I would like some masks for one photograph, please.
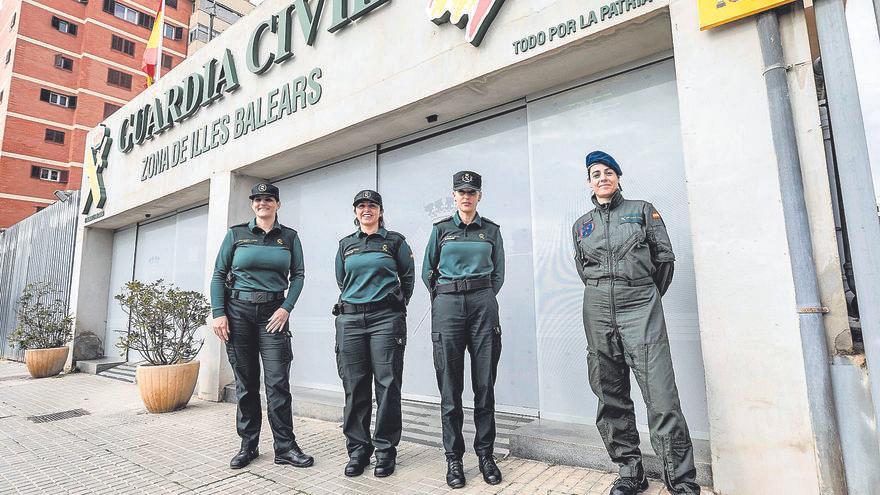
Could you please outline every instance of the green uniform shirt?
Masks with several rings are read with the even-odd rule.
[[[224,316],[225,281],[230,272],[234,278],[232,288],[247,291],[288,292],[281,307],[291,312],[303,289],[304,271],[302,248],[297,232],[276,222],[268,233],[257,226],[255,219],[248,223],[236,225],[230,228],[221,246],[216,259],[214,272],[211,281],[211,300],[213,317]]]
[[[491,278],[493,290],[497,294],[504,283],[505,261],[503,244],[499,225],[477,214],[470,225],[462,222],[458,212],[435,223],[426,248],[422,272],[422,278],[428,289],[432,290],[435,284],[443,284],[457,280],[470,279],[487,276]]]
[[[336,280],[341,291],[341,300],[353,304],[362,304],[380,301],[399,286],[407,304],[410,299],[414,286],[414,263],[411,249],[403,235],[380,227],[377,233],[368,235],[360,230],[340,240],[335,263]]]

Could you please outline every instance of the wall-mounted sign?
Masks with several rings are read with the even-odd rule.
[[[740,19],[789,3],[791,3],[795,0],[697,0],[699,13],[700,25],[700,30],[706,30]]]
[[[428,12],[432,21],[439,25],[450,22],[460,28],[465,30],[467,41],[476,46],[480,45],[490,26],[503,4],[505,0],[428,0]]]
[[[107,159],[112,148],[112,141],[110,130],[106,125],[100,124],[101,132],[95,136],[95,142],[90,145],[85,158],[84,168],[89,182],[89,192],[84,204],[83,215],[89,215],[93,205],[99,209],[104,208],[107,198],[103,177],[103,172],[108,164]],[[87,217],[86,222],[99,217],[103,215],[103,210],[91,216]]]

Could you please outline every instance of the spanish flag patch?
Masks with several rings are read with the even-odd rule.
[[[661,216],[658,211],[654,210],[652,214],[652,219],[656,221],[657,221],[661,220]]]

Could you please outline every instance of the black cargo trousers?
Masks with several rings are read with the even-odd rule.
[[[262,416],[260,396],[260,358],[262,363],[267,400],[267,413],[274,439],[275,454],[285,453],[291,449],[295,441],[292,422],[292,402],[289,382],[292,357],[291,336],[288,323],[278,332],[270,333],[265,330],[268,320],[284,301],[280,299],[272,302],[256,303],[231,299],[226,300],[226,313],[229,323],[229,340],[226,346],[228,357],[235,376],[237,407],[236,425],[242,449],[254,449],[258,447]]]
[[[401,308],[389,307],[365,312],[342,313],[336,317],[336,354],[338,373],[343,382],[345,397],[343,431],[347,441],[347,450],[350,458],[367,461],[375,450],[378,460],[396,458],[396,448],[399,443],[402,431],[401,394],[404,356],[406,341],[406,314]],[[372,389],[374,385],[377,406],[374,437],[370,439],[370,427],[372,411]]]
[[[474,420],[476,432],[474,442],[474,449],[478,456],[488,456],[493,454],[496,433],[495,410],[495,386],[498,364],[501,352],[501,330],[498,305],[494,291],[491,287],[471,291],[436,294],[432,303],[432,332],[433,356],[438,386],[441,396],[441,417],[444,446],[447,458],[462,459],[465,449],[462,431],[463,421],[462,396],[464,385],[464,352],[469,351],[471,366],[471,381],[474,394]]]

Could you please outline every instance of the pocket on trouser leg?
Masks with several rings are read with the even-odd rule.
[[[343,326],[340,321],[340,317],[338,315],[335,322],[336,332],[336,341],[334,347],[335,356],[338,376],[344,381],[344,369],[342,359],[341,348],[340,344],[343,338]]]
[[[601,383],[601,363],[599,355],[595,352],[591,351],[588,347],[587,352],[588,376],[588,381],[593,392],[596,395],[600,402],[600,406],[604,399],[604,395]]]
[[[405,316],[402,316],[395,320],[394,327],[396,331],[395,344],[395,349],[393,359],[393,369],[396,381],[401,381],[402,380],[405,351],[407,338],[406,331],[406,323]]]
[[[441,334],[437,333],[432,333],[431,336],[432,339],[434,367],[436,372],[440,373],[445,370],[445,355],[443,347]]]
[[[502,330],[500,325],[496,325],[493,329],[493,342],[492,353],[493,375],[493,379],[495,372],[493,371],[497,369],[497,365],[500,359],[502,348]]]

